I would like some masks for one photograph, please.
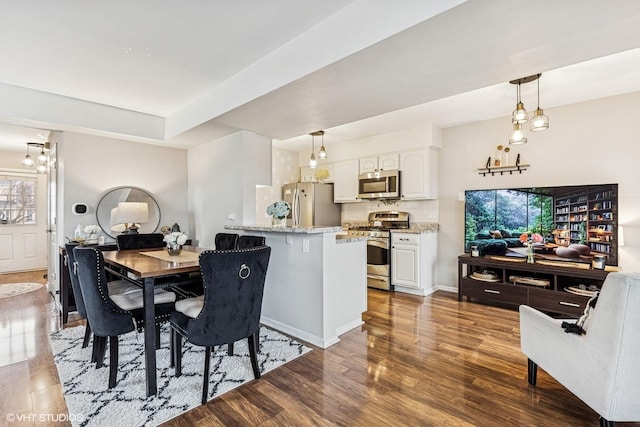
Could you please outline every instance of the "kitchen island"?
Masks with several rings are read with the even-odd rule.
[[[272,248],[265,286],[261,322],[276,329],[322,348],[326,348],[338,342],[340,335],[362,324],[362,314],[367,308],[366,257],[366,239],[341,236],[342,227],[282,227],[229,225],[224,228],[246,234],[265,236],[267,245]]]

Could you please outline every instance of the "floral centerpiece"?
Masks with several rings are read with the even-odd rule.
[[[328,177],[329,179],[329,171],[326,169],[317,169],[315,173],[315,178],[319,181],[317,182],[323,183]]]
[[[182,250],[182,245],[186,244],[187,238],[187,234],[180,232],[172,232],[164,235],[164,242],[166,242],[169,255],[179,255]]]
[[[539,233],[533,233],[525,232],[520,235],[519,239],[524,245],[528,247],[527,254],[527,263],[534,263],[534,253],[533,251],[534,243],[542,243],[544,239]]]
[[[267,207],[266,213],[272,216],[272,225],[277,226],[286,226],[286,219],[289,214],[291,207],[288,202],[284,201],[277,201]]]
[[[98,225],[88,225],[83,228],[83,231],[86,237],[85,238],[86,243],[90,244],[94,244],[97,243],[98,239],[98,234],[100,233],[101,229]]]

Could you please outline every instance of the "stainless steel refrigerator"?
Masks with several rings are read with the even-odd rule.
[[[285,184],[282,189],[283,199],[291,205],[292,209],[287,219],[287,226],[298,226],[302,227],[319,226],[337,226],[341,225],[341,204],[334,203],[333,196],[333,184],[328,184],[305,182],[303,183]]]

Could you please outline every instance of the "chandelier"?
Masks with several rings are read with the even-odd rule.
[[[529,122],[529,130],[533,132],[542,131],[549,128],[549,119],[540,107],[540,100],[539,79],[542,74],[533,75],[513,80],[508,82],[517,86],[517,92],[516,107],[512,114],[512,130],[509,139],[509,144],[514,145],[518,145],[527,143],[527,139],[524,130],[523,125]],[[521,98],[521,85],[537,80],[537,98],[538,104],[533,116],[530,121],[528,115]]]
[[[312,137],[312,150],[309,163],[309,168],[316,168],[318,164],[315,155],[315,137],[319,135],[322,139],[321,143],[321,147],[318,153],[318,159],[327,159],[327,154],[326,150],[324,146],[324,142],[323,138],[325,131],[320,130],[310,133]]]
[[[22,161],[22,165],[28,167],[36,167],[36,171],[43,174],[47,172],[48,164],[48,158],[44,150],[48,148],[48,144],[32,142],[27,142],[27,153],[25,157]],[[40,152],[37,156],[36,161],[34,161],[30,154],[30,150],[32,147],[36,147],[40,149]]]

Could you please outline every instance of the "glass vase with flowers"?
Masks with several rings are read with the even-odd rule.
[[[167,250],[168,254],[172,256],[176,256],[180,254],[182,250],[182,246],[187,242],[187,237],[185,233],[179,232],[172,232],[164,235],[164,241],[167,245]]]
[[[525,232],[520,235],[519,239],[527,248],[527,263],[535,263],[534,252],[534,243],[542,243],[544,239],[543,239],[542,235],[538,233],[533,233]]]
[[[291,207],[288,202],[284,201],[277,201],[267,207],[267,214],[272,216],[272,226],[285,227],[286,225],[286,219],[289,214]]]

